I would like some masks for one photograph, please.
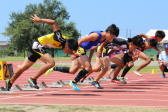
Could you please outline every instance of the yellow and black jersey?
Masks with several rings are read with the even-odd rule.
[[[43,47],[48,48],[62,48],[62,43],[64,43],[66,38],[67,39],[69,38],[65,36],[62,36],[60,31],[55,31],[55,32],[50,34],[39,37],[38,36],[38,41]]]

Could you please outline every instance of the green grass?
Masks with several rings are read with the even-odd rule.
[[[5,58],[0,58],[0,61],[24,61],[26,59],[23,57],[9,57]],[[70,61],[70,57],[57,57],[53,59],[56,61],[62,61],[62,60],[66,61]]]
[[[42,106],[36,106],[28,105],[30,106],[22,105],[7,105],[3,106],[0,106],[0,112],[33,112],[31,111],[36,112],[167,112],[168,110],[167,108],[154,108],[138,107],[109,107],[93,106],[61,106],[57,105],[47,106],[40,105]],[[21,107],[19,108],[14,108],[16,107]]]
[[[156,74],[157,73],[161,73],[159,67],[157,66],[148,66],[144,68],[139,72],[144,73],[151,73],[153,68]],[[24,61],[25,58],[23,57],[10,57],[8,58],[0,58],[0,61],[7,61],[5,62],[12,61]],[[62,61],[62,60],[66,61],[70,61],[70,57],[57,57],[53,59],[56,61]],[[36,63],[30,68],[38,68],[43,64]],[[132,68],[129,72],[132,72],[138,67],[136,66]],[[66,65],[64,66],[70,67],[70,65]]]
[[[144,68],[139,72],[142,73],[152,73],[152,69],[154,69],[154,72],[157,73],[161,73],[159,67],[157,66],[148,66]],[[137,66],[136,66],[132,68],[131,69],[129,72],[133,72],[135,70],[137,70],[135,69],[139,67]]]

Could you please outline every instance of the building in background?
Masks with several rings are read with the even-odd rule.
[[[3,50],[8,48],[9,41],[0,41],[0,50]]]

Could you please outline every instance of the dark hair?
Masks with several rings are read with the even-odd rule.
[[[165,32],[161,30],[157,30],[155,34],[155,38],[156,37],[164,38],[165,36]]]
[[[119,34],[119,28],[115,26],[117,25],[113,24],[109,26],[108,27],[106,30],[106,32],[110,31],[110,34],[116,35],[117,38]]]
[[[142,47],[143,43],[143,39],[142,36],[138,35],[136,36],[135,36],[132,38],[128,38],[127,42],[128,40],[128,43],[131,42],[138,47]]]
[[[148,41],[150,44],[150,46],[155,47],[157,46],[157,42],[156,39],[151,39]]]
[[[66,43],[68,43],[68,47],[72,50],[77,51],[78,47],[78,43],[77,40],[73,39],[66,39]]]

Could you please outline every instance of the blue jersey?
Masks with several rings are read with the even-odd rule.
[[[100,41],[102,37],[102,33],[100,33],[104,31],[93,31],[89,33],[90,36],[91,33],[95,33],[99,34],[98,39],[96,41],[92,41],[86,42],[81,44],[81,48],[82,46],[86,51],[87,49],[87,51],[95,48],[106,40],[105,38],[103,41]]]

